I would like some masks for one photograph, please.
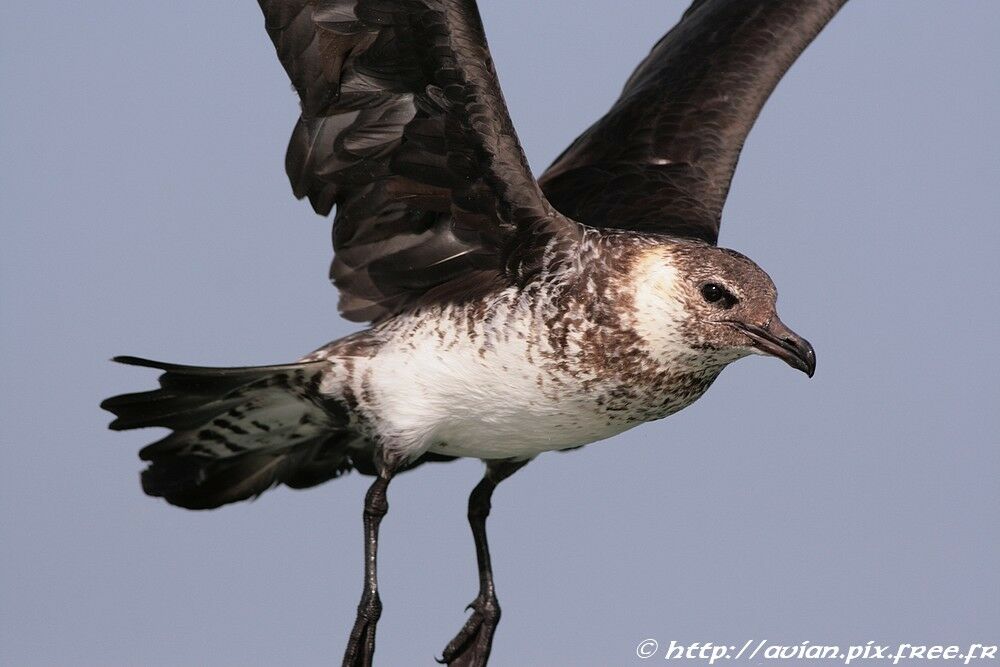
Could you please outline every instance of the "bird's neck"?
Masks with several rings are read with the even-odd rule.
[[[553,366],[564,370],[577,379],[583,392],[594,394],[596,401],[611,414],[619,414],[630,422],[658,419],[685,407],[703,394],[731,359],[718,358],[687,346],[675,335],[677,329],[667,324],[654,329],[642,321],[641,304],[637,302],[638,290],[628,269],[634,248],[617,244],[610,242],[595,243],[593,249],[584,248],[578,265],[556,286],[551,282],[538,288],[531,309],[534,330],[545,331],[543,345]]]

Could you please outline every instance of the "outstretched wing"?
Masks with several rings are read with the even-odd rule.
[[[327,215],[335,205],[331,278],[341,291],[340,309],[346,318],[358,321],[383,319],[417,303],[452,298],[505,284],[533,266],[551,234],[570,233],[578,226],[563,218],[546,202],[527,165],[504,103],[474,0],[259,0],[270,36],[301,101],[301,114],[288,147],[285,165],[296,197],[308,197],[317,213]]]
[[[621,95],[609,112],[576,140],[540,178],[545,195],[560,212],[580,222],[594,226],[664,233],[717,243],[721,213],[743,143],[766,99],[797,57],[847,0],[695,0],[678,24],[661,39],[628,80]]]

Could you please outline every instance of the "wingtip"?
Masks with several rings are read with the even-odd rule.
[[[111,398],[106,399],[99,404],[100,409],[110,413],[116,417],[108,425],[108,429],[115,431],[125,430],[121,423],[121,419],[118,415],[115,409],[114,400],[115,396]]]
[[[161,368],[165,364],[159,362],[129,355],[119,355],[111,358],[112,362],[128,365],[137,366],[157,368]]]
[[[114,396],[104,400],[99,404],[99,408],[116,416],[108,425],[109,430],[118,431],[125,430],[128,428],[123,425],[121,416],[119,414],[119,400],[123,396]]]
[[[108,424],[108,429],[114,431],[118,432],[128,430],[128,427],[122,425],[121,420],[116,418]]]

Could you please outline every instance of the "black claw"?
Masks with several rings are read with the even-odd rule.
[[[472,609],[473,613],[456,636],[444,650],[441,658],[436,658],[437,662],[454,667],[485,667],[491,651],[493,637],[500,618],[500,607],[495,597],[484,599],[478,598],[465,608]]]
[[[343,667],[366,667],[371,665],[374,651],[376,624],[381,614],[382,606],[378,595],[370,596],[366,592],[358,608],[358,614],[347,645],[343,662]]]

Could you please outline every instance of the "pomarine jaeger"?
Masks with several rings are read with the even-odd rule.
[[[268,33],[302,103],[285,159],[293,192],[326,217],[334,208],[332,276],[344,318],[372,325],[286,365],[208,369],[119,356],[122,363],[161,369],[160,389],[110,398],[101,405],[117,416],[110,428],[166,427],[173,432],[141,450],[143,490],[182,508],[205,509],[258,496],[275,484],[307,488],[354,470],[375,477],[364,502],[365,570],[363,593],[342,664],[370,665],[381,607],[376,578],[377,529],[388,508],[385,491],[394,474],[426,462],[473,456],[486,462],[485,474],[470,496],[468,509],[480,574],[480,590],[466,624],[444,650],[441,661],[454,665],[485,665],[499,617],[485,528],[495,485],[542,452],[578,447],[677,412],[701,396],[727,364],[750,354],[771,355],[812,376],[816,360],[811,345],[780,322],[775,310],[776,290],[768,274],[743,255],[716,246],[722,209],[741,147],[765,100],[790,65],[847,0],[696,0],[638,67],[610,111],[576,140],[536,182],[529,168],[506,109],[474,0],[259,0]]]

